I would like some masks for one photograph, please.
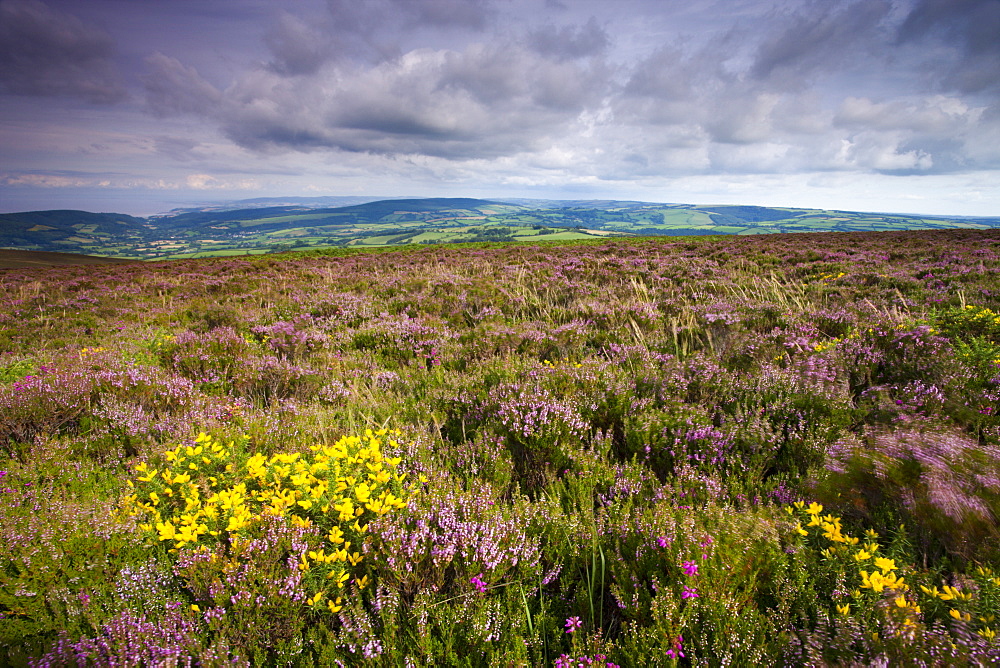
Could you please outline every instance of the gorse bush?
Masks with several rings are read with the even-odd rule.
[[[76,268],[0,271],[0,665],[120,665],[398,666],[989,665],[1000,662],[1000,413],[1000,233],[960,230],[945,232],[638,239],[535,246],[443,246]]]
[[[314,446],[315,454],[284,453],[247,456],[235,441],[225,445],[202,432],[190,446],[179,446],[164,453],[163,469],[152,468],[145,462],[136,466],[135,493],[128,498],[127,513],[138,520],[140,531],[170,546],[169,551],[196,574],[203,570],[195,564],[210,562],[209,570],[216,573],[262,561],[257,549],[262,534],[273,534],[276,524],[291,527],[292,545],[300,545],[295,559],[285,558],[287,597],[294,601],[304,597],[308,606],[334,613],[340,611],[345,585],[350,583],[363,590],[370,579],[363,572],[363,543],[371,520],[406,506],[408,491],[404,489],[405,473],[396,472],[400,458],[383,456],[381,438],[386,437],[389,450],[397,449],[396,433],[368,431],[363,437],[346,436],[329,446]],[[221,595],[206,586],[196,588],[211,603]],[[221,600],[228,600],[232,592],[222,591]]]
[[[122,510],[138,522],[138,531],[154,544],[165,546],[176,600],[165,606],[169,618],[180,606],[192,613],[183,625],[190,637],[179,644],[183,649],[214,654],[229,647],[239,655],[267,661],[299,650],[304,624],[326,617],[336,621],[348,598],[359,597],[374,582],[363,552],[371,520],[406,507],[411,484],[405,484],[406,473],[397,471],[401,459],[383,454],[383,439],[388,452],[398,448],[397,433],[380,430],[360,437],[346,436],[329,446],[315,446],[313,454],[286,453],[250,455],[238,440],[225,443],[201,432],[190,445],[167,450],[158,464],[139,463],[135,468],[134,493],[126,498]],[[137,656],[132,642],[96,640],[61,646],[45,660],[54,661],[68,651],[96,662],[155,661],[171,654],[154,643]]]

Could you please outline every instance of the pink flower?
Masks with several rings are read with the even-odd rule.
[[[689,599],[698,598],[699,596],[697,589],[684,585],[682,592],[682,599]]]
[[[567,619],[565,625],[566,629],[565,633],[572,633],[578,630],[582,627],[582,620],[577,616],[575,616]]]
[[[674,642],[674,646],[670,649],[666,651],[666,656],[673,658],[682,658],[686,656],[682,651],[682,645],[683,639],[681,635],[678,635]]]
[[[687,576],[692,576],[697,575],[698,571],[698,565],[693,561],[688,560],[682,563],[682,569]]]

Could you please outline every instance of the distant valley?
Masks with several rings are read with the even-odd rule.
[[[28,251],[47,251],[144,260],[265,253],[333,247],[359,247],[468,242],[570,241],[612,236],[737,234],[742,235],[799,232],[876,231],[1000,227],[1000,217],[948,217],[751,206],[666,204],[633,201],[437,198],[368,200],[360,197],[328,197],[243,200],[209,207],[176,210],[166,214],[141,218],[122,214],[61,210],[0,214],[0,248]]]

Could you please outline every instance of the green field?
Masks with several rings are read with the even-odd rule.
[[[746,235],[803,232],[893,231],[954,228],[981,229],[1000,227],[1000,218],[953,218],[792,208],[666,204],[642,202],[518,200],[509,202],[467,199],[425,199],[417,200],[388,200],[337,208],[313,209],[303,206],[283,206],[254,209],[199,211],[193,210],[146,220],[115,214],[95,214],[79,211],[47,211],[0,215],[0,246],[19,250],[66,251],[113,257],[147,259],[236,255],[338,247],[541,240],[574,240],[609,234],[631,236]]]

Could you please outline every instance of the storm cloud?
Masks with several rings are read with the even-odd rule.
[[[0,86],[8,93],[31,96],[64,96],[81,98],[93,103],[108,104],[122,100],[126,93],[114,61],[115,45],[110,35],[72,15],[57,11],[37,0],[4,0],[0,5]]]
[[[163,125],[151,133],[162,147],[199,146],[198,152],[174,150],[161,154],[183,170],[217,150],[216,167],[238,154],[241,168],[259,158],[261,174],[293,174],[298,159],[304,181],[308,170],[421,179],[423,183],[584,184],[593,188],[649,187],[689,177],[772,179],[782,175],[825,183],[816,175],[985,175],[1000,168],[1000,0],[789,0],[779,3],[750,0],[643,0],[556,2],[543,0],[306,0],[280,8],[254,0],[233,0],[225,12],[247,7],[240,34],[219,34],[219,50],[146,49],[116,28],[110,11],[98,15],[32,0],[0,0],[3,69],[0,80],[8,96],[68,96],[102,104],[130,100],[130,122],[142,126],[141,114]],[[177,20],[180,4],[164,17],[180,35],[188,29]],[[95,0],[87,6],[106,9],[113,0]],[[139,59],[125,63],[121,43]]]

